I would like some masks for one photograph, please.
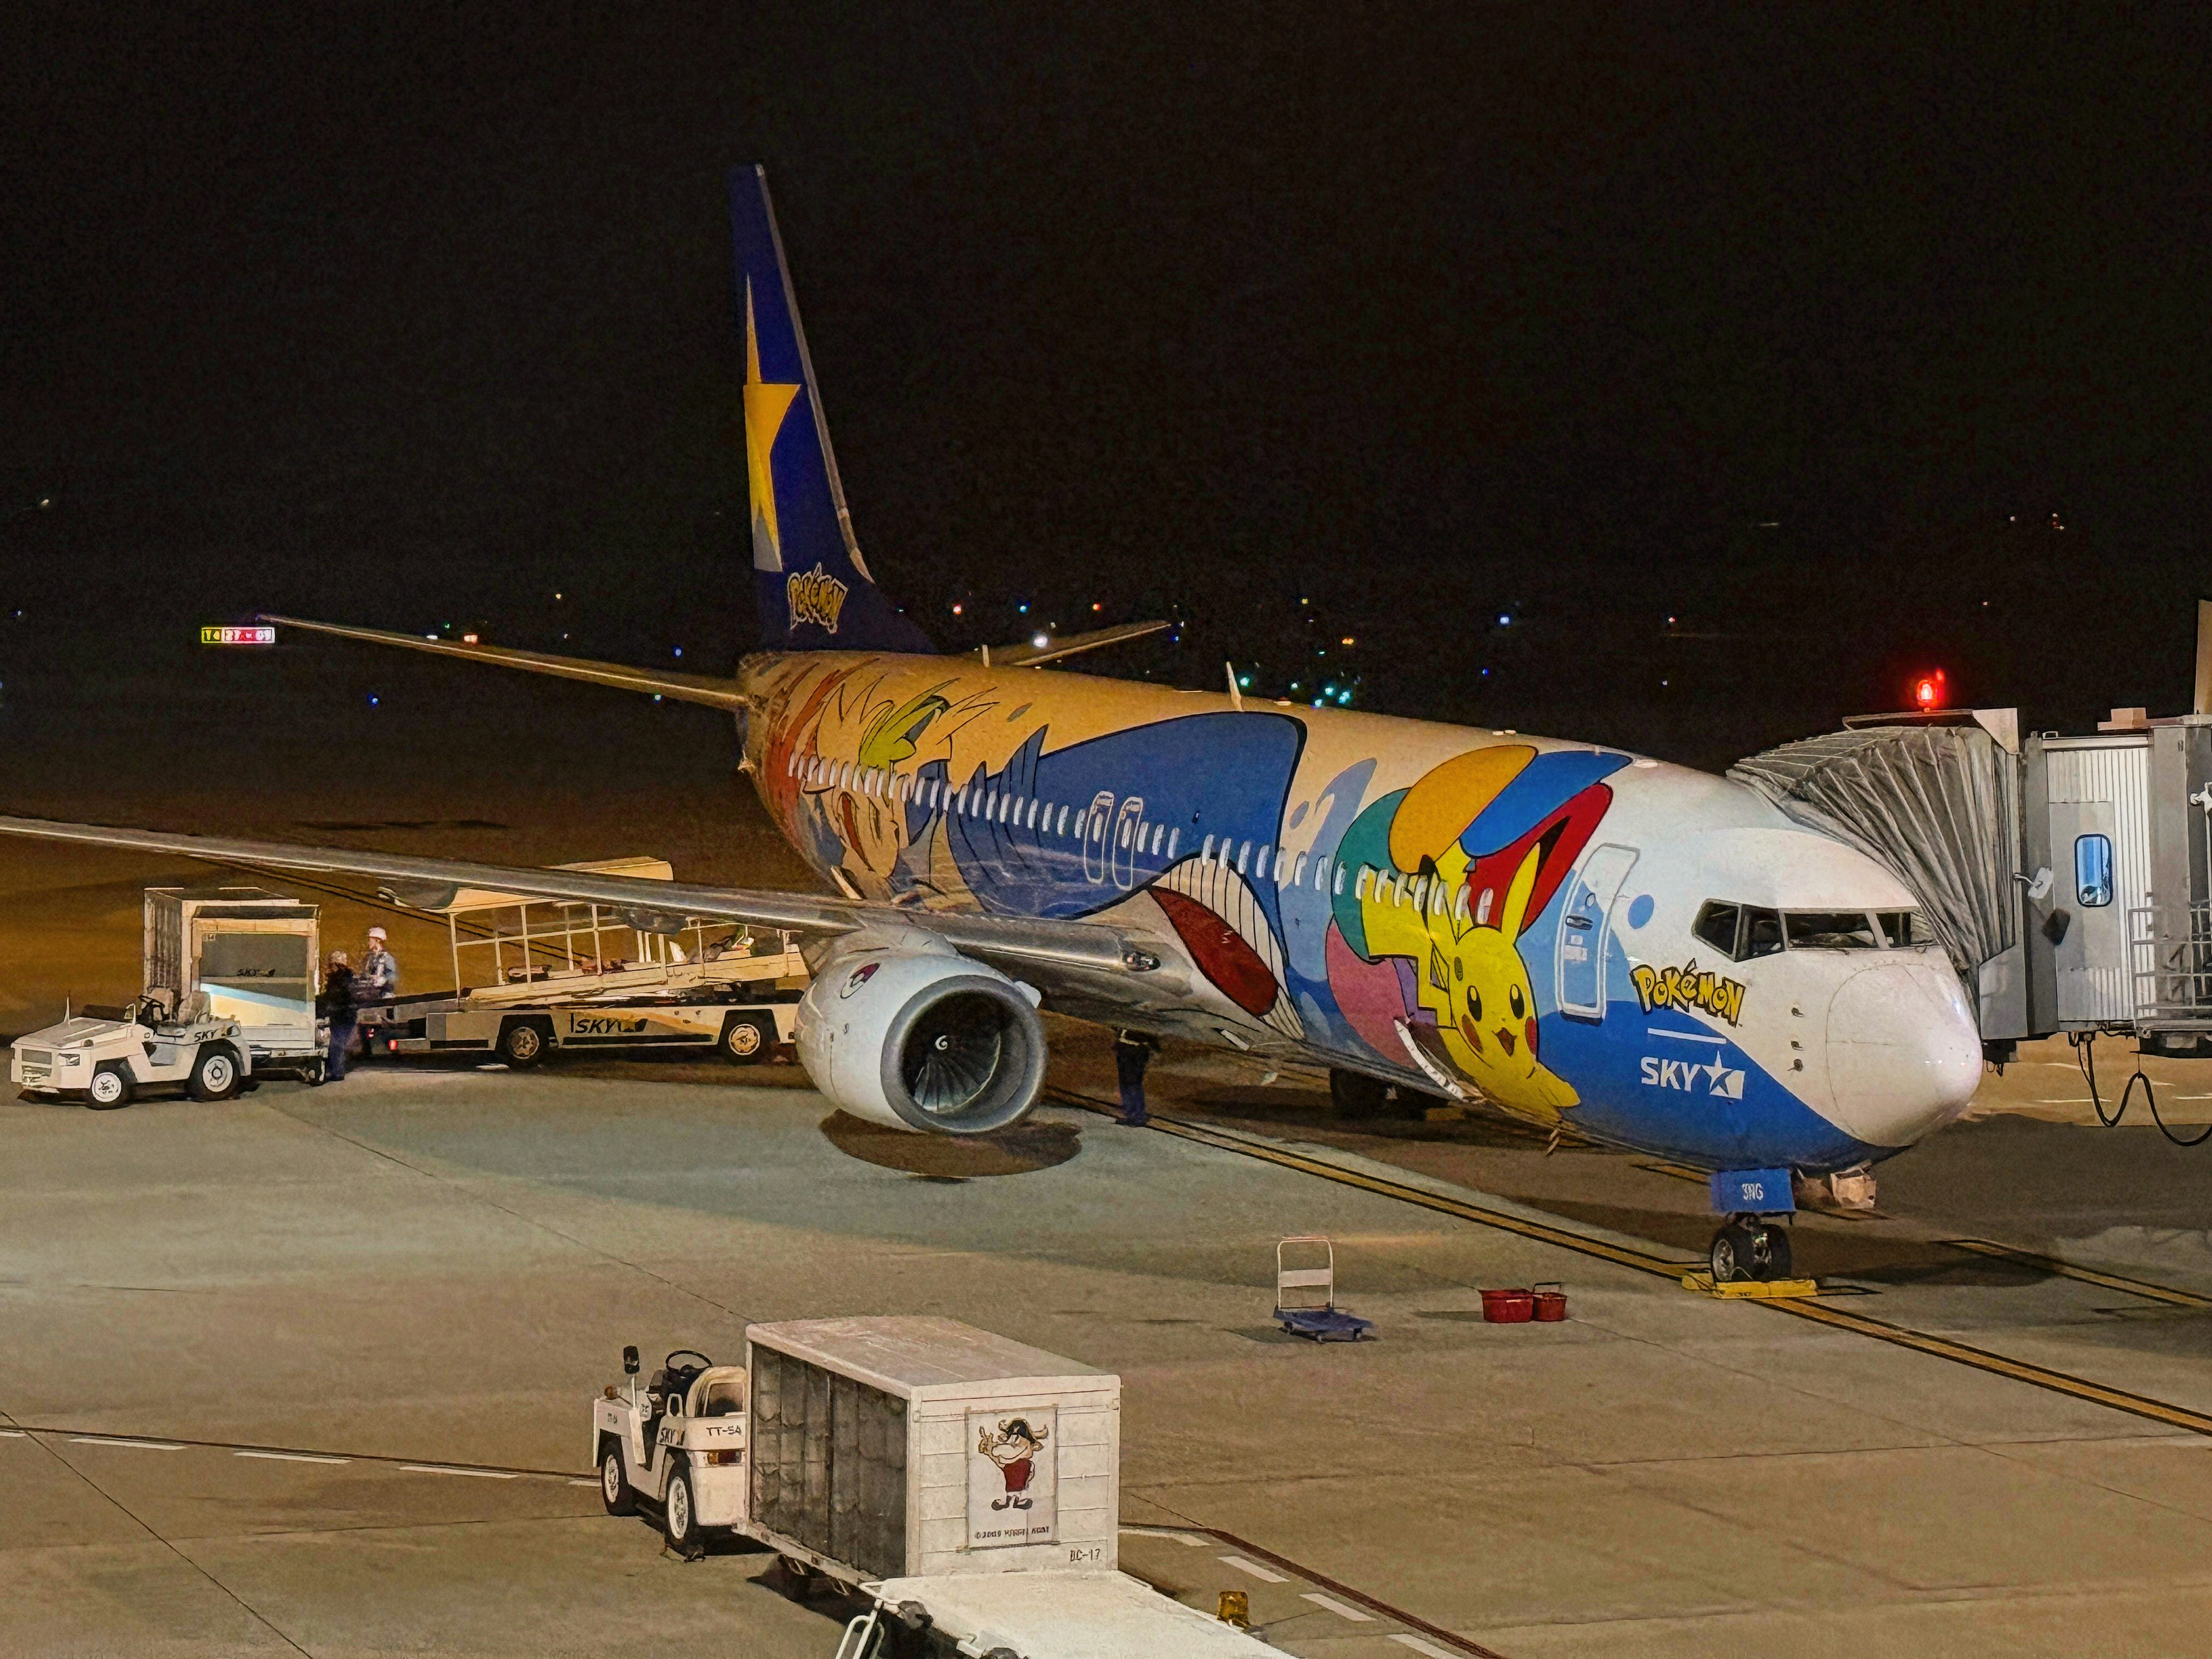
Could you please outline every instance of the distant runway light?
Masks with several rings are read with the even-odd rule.
[[[1048,635],[1041,632],[1032,636],[1032,644],[1035,648],[1042,649],[1048,647],[1050,641]]]
[[[1091,605],[1091,609],[1094,613],[1103,611],[1103,604],[1095,602]]]
[[[963,611],[963,607],[961,604],[956,603],[951,607],[951,614],[957,616],[962,615]]]
[[[1340,637],[1340,645],[1347,647],[1353,646],[1356,642],[1354,636],[1348,635]]]
[[[380,699],[374,694],[369,694],[368,697],[368,704],[373,708],[380,706]]]
[[[673,654],[675,658],[681,659],[684,653],[682,647],[673,647]]]
[[[1501,613],[1498,618],[1498,624],[1502,627],[1510,625],[1511,620],[1510,614]]]
[[[1030,608],[1028,603],[1023,603],[1018,607],[1018,611],[1019,614],[1026,615]]]
[[[463,635],[462,639],[464,643],[473,645],[479,643],[479,637],[477,633],[470,632]]]

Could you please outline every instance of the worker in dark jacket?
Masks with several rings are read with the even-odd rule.
[[[325,1076],[328,1081],[342,1080],[345,1075],[346,1055],[355,1034],[356,1014],[353,972],[346,952],[336,950],[331,953],[321,994],[317,1000],[317,1014],[329,1022]]]
[[[1118,1032],[1114,1047],[1121,1109],[1121,1123],[1127,1127],[1144,1127],[1149,1121],[1144,1085],[1145,1073],[1160,1043],[1150,1034],[1123,1030]]]

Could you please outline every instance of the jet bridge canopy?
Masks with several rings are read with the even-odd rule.
[[[1990,730],[1978,723],[1887,725],[1826,734],[1781,746],[1738,762],[1727,775],[1761,792],[1795,821],[1856,848],[1892,871],[1917,896],[1928,929],[1946,950],[1975,1005],[1985,1040],[2027,1036],[2026,981],[2021,946],[2021,902],[2017,876],[2021,844],[2021,786],[2017,759]]]

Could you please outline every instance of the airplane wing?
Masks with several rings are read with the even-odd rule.
[[[933,933],[956,949],[1016,975],[1094,994],[1104,981],[1142,975],[1157,994],[1180,990],[1175,974],[1161,972],[1162,952],[1133,930],[1096,923],[935,911],[823,896],[706,886],[580,871],[527,867],[0,816],[0,834],[163,854],[229,865],[371,878],[393,901],[428,910],[447,902],[459,887],[473,887],[534,898],[598,903],[625,910],[736,922],[824,936],[911,928]]]
[[[1047,641],[1040,646],[1033,640],[1003,646],[983,648],[968,654],[985,659],[993,667],[1035,666],[1170,629],[1176,624],[1164,619],[1119,624],[1074,635],[1043,636]]]
[[[744,707],[744,699],[733,679],[546,654],[513,648],[454,641],[419,635],[265,614],[258,619],[263,622],[370,643],[396,647],[493,665],[734,710]]]

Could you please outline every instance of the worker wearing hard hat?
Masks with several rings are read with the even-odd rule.
[[[396,996],[398,989],[398,967],[387,947],[386,929],[378,925],[368,929],[367,950],[355,976],[355,994],[357,1001],[380,1000]]]

